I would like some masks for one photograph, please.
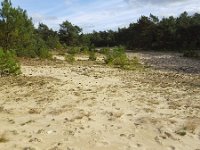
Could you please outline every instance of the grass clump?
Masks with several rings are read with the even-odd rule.
[[[100,49],[99,53],[101,54],[105,54],[105,55],[109,53],[110,51],[110,49],[108,48],[104,48]]]
[[[20,65],[16,59],[16,56],[14,52],[10,51],[3,51],[1,48],[0,51],[0,76],[16,75],[20,74],[21,73],[20,69]]]
[[[75,58],[73,54],[67,54],[69,55],[65,55],[65,61],[67,61],[69,63],[74,63],[75,62]]]
[[[80,53],[80,48],[78,47],[72,47],[68,49],[67,52],[69,54],[74,55]]]
[[[94,61],[98,60],[97,59],[95,51],[90,51],[89,54],[89,60]]]

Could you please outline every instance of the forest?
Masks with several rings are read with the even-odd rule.
[[[141,16],[136,23],[130,23],[129,27],[120,28],[116,31],[111,30],[89,33],[83,33],[81,28],[77,26],[66,20],[60,24],[60,29],[57,31],[55,31],[46,25],[42,23],[36,28],[33,23],[31,17],[29,17],[26,11],[19,7],[14,9],[10,0],[4,0],[1,5],[0,14],[0,46],[5,50],[15,50],[18,56],[27,56],[36,57],[34,56],[46,57],[48,51],[54,49],[60,49],[67,48],[67,46],[109,47],[119,46],[123,46],[130,50],[138,49],[147,50],[168,50],[173,51],[196,50],[200,50],[200,14],[198,13],[188,15],[188,13],[184,12],[177,17],[172,16],[168,17],[159,18],[151,14],[147,17],[148,16]]]

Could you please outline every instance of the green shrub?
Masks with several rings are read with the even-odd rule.
[[[36,58],[37,56],[36,52],[33,50],[23,50],[19,49],[21,50],[16,50],[16,55],[19,57],[25,57],[32,58]]]
[[[18,48],[16,51],[16,55],[19,57],[23,57],[34,58],[38,57],[44,59],[52,58],[51,57],[51,55],[45,42],[43,39],[36,37],[34,37],[31,42],[31,46],[30,44],[26,49],[22,49]]]
[[[89,60],[93,61],[97,61],[95,60],[97,59],[95,51],[90,51],[89,54]]]
[[[67,52],[69,54],[74,55],[79,53],[80,52],[80,48],[76,47],[71,47],[73,48],[69,48]]]
[[[138,58],[136,57],[133,58],[129,60],[128,60],[127,64],[123,66],[123,69],[130,70],[143,70],[144,68],[144,66],[140,63]]]
[[[20,66],[16,59],[15,53],[8,51],[9,52],[4,52],[1,48],[0,51],[0,76],[15,75],[17,75],[21,73],[20,68]]]
[[[76,61],[75,60],[74,55],[70,54],[66,55],[65,54],[65,59],[68,63],[72,63]]]
[[[200,58],[200,56],[198,52],[194,51],[190,50],[192,51],[188,51],[184,52],[183,56],[185,57],[194,58]]]
[[[127,64],[128,60],[127,55],[126,57],[125,50],[123,48],[119,47],[120,48],[116,48],[108,51],[109,50],[105,50],[107,51],[105,55],[106,56],[105,59],[105,63],[107,64],[116,65],[123,66]]]
[[[81,47],[80,51],[84,54],[88,54],[89,52],[89,47],[85,46],[83,47]]]
[[[101,49],[100,49],[99,53],[104,54],[105,54],[105,55],[109,53],[110,49],[108,48],[103,48]]]
[[[50,53],[48,49],[44,48],[40,48],[42,49],[39,49],[39,53],[38,54],[39,58],[44,59],[48,59],[52,58],[52,54]]]
[[[111,50],[106,50],[106,54],[105,55],[106,57],[104,59],[106,64],[113,65],[120,68],[128,70],[144,69],[142,68],[144,68],[142,64],[138,62],[140,61],[137,59],[139,58],[135,57],[131,59],[128,59],[128,58],[123,47],[118,47],[120,48],[116,48]]]
[[[89,51],[95,51],[95,45],[93,44],[92,43],[89,47]]]

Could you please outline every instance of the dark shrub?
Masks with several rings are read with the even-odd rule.
[[[15,53],[13,52],[9,52],[11,51],[4,52],[1,48],[0,50],[0,76],[16,75],[17,75],[21,73],[20,68],[20,66],[16,59]]]

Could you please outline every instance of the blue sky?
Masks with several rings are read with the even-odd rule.
[[[101,30],[116,29],[119,27],[123,27],[128,25],[129,23],[134,22],[142,15],[149,16],[150,13],[160,17],[169,16],[171,15],[176,16],[184,11],[188,11],[190,13],[196,12],[200,13],[200,0],[12,0],[13,6],[19,6],[24,9],[28,11],[29,16],[31,16],[36,26],[40,21],[46,24],[50,27],[56,30],[59,29],[59,24],[66,20],[67,20],[81,27],[84,32],[91,32],[94,30],[98,31]]]

